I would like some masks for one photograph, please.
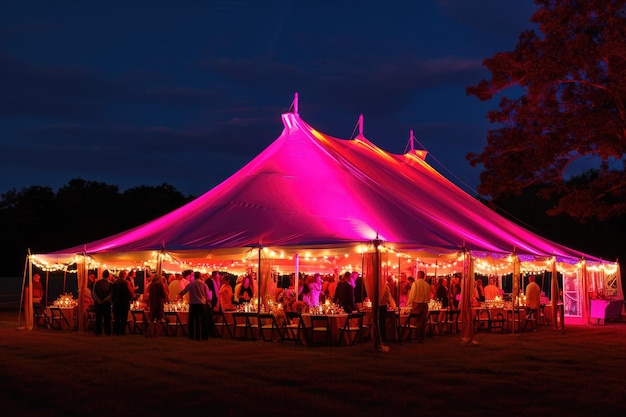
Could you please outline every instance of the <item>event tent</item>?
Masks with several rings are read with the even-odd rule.
[[[82,265],[84,270],[95,268],[149,268],[153,270],[176,271],[189,268],[239,271],[259,269],[259,277],[279,271],[324,269],[337,272],[344,269],[363,270],[363,254],[383,252],[380,275],[393,274],[403,269],[425,269],[428,273],[443,274],[481,272],[487,274],[513,274],[518,277],[525,271],[552,271],[573,276],[574,287],[565,289],[577,304],[569,315],[587,321],[589,287],[615,289],[614,296],[623,299],[619,277],[619,265],[564,246],[544,238],[502,217],[446,179],[426,162],[426,151],[411,149],[401,156],[381,150],[364,136],[362,118],[358,135],[351,140],[339,139],[320,132],[305,123],[298,113],[297,97],[293,111],[282,115],[283,131],[275,141],[231,177],[195,200],[161,217],[127,231],[92,242],[55,252],[30,256],[32,264],[43,269],[61,269],[73,264]]]

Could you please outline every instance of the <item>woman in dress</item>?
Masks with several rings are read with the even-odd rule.
[[[168,296],[168,292],[162,278],[155,274],[152,278],[148,287],[149,319],[148,328],[146,332],[146,337],[156,337],[158,333],[157,330],[157,326],[161,324],[161,322],[164,318],[164,305]]]

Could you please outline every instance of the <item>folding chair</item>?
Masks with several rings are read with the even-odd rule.
[[[307,336],[306,329],[302,318],[300,313],[296,312],[287,311],[285,314],[285,319],[283,323],[283,337],[282,341],[292,341],[296,344],[301,344],[302,342],[301,338],[304,334],[305,339]]]
[[[532,332],[537,330],[537,323],[538,309],[535,309],[527,308],[526,311],[525,323],[524,324],[523,331],[527,331],[526,330],[530,322],[532,328]]]
[[[132,319],[133,319],[132,333],[137,334],[141,334],[145,333],[148,327],[148,320],[144,310],[131,310]]]
[[[260,313],[258,316],[260,327],[261,336],[264,341],[274,341],[274,332],[278,333],[279,340],[283,339],[282,331],[278,324],[274,315],[270,313]],[[269,340],[266,336],[266,331],[270,331],[270,335]]]
[[[251,313],[244,313],[234,312],[233,315],[233,330],[232,334],[234,338],[247,340],[248,339],[255,339],[253,327],[250,319]],[[243,335],[240,334],[243,332]],[[239,329],[239,334],[238,333]]]
[[[311,324],[310,331],[310,341],[312,346],[319,345],[331,345],[331,330],[330,323],[329,319],[327,315],[310,315]],[[320,334],[324,336],[324,342],[316,342],[316,335]]]
[[[364,313],[350,313],[345,321],[344,326],[340,329],[339,334],[339,339],[337,343],[339,347],[344,341],[347,336],[346,345],[353,345],[357,343],[357,341],[362,342],[363,340],[363,333],[364,329],[363,324]]]
[[[49,319],[50,324],[52,329],[57,329],[62,330],[64,327],[64,323],[67,328],[70,328],[71,326],[69,322],[59,307],[49,307],[50,313],[51,315]]]
[[[401,327],[399,342],[401,343],[406,335],[407,338],[406,341],[410,342],[415,333],[415,340],[417,337],[419,315],[414,313],[410,313],[407,318],[405,322]]]
[[[490,332],[491,328],[491,319],[489,310],[485,309],[480,309],[476,315],[474,321],[474,330],[478,333],[482,331]]]
[[[96,316],[95,311],[95,307],[94,305],[90,305],[87,309],[87,323],[86,328],[87,330],[91,330],[95,329],[95,321]]]
[[[499,330],[501,334],[502,333],[503,333],[505,329],[505,319],[504,315],[500,310],[492,315],[491,316],[491,312],[489,312],[490,316],[490,325],[489,330],[490,332],[494,332],[495,330]]]
[[[33,304],[33,312],[34,322],[36,326],[48,327],[49,329],[50,325],[46,311],[43,306],[39,304],[35,304],[34,306]]]
[[[164,318],[163,325],[164,331],[166,336],[170,335],[174,336],[178,336],[179,328],[184,336],[187,336],[186,323],[181,322],[179,315],[174,311],[168,311],[164,313]]]
[[[230,338],[234,337],[233,336],[232,331],[230,327],[231,325],[226,319],[226,317],[223,311],[220,310],[213,312],[213,324],[218,335],[223,338],[226,332],[227,332]]]

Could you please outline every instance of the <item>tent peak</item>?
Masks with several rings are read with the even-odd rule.
[[[415,148],[415,142],[417,141],[419,145],[423,148],[424,148],[419,141],[415,138],[413,130],[410,130],[410,136],[406,147],[404,153],[407,154],[411,154],[425,161],[426,157],[428,153],[425,149],[417,150]]]

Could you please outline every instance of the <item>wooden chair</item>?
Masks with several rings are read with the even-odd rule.
[[[406,319],[405,323],[402,325],[399,340],[400,344],[404,339],[406,335],[406,341],[410,342],[413,338],[417,339],[418,335],[417,337],[419,315],[414,313],[410,313]]]
[[[33,312],[34,324],[37,326],[47,327],[50,328],[50,324],[48,320],[48,316],[43,306],[39,304],[34,304],[33,307]]]
[[[474,328],[476,333],[483,331],[490,332],[491,326],[491,322],[490,311],[487,309],[480,309],[476,315],[474,321]]]
[[[131,328],[133,334],[141,334],[145,333],[148,327],[148,320],[144,310],[131,310],[132,320],[132,330]]]
[[[499,329],[500,333],[504,333],[505,327],[505,319],[504,315],[501,311],[497,311],[492,315],[490,311],[490,325],[489,330],[490,332],[494,332],[494,331]]]
[[[50,313],[49,322],[52,329],[57,329],[61,330],[64,329],[64,324],[66,328],[70,328],[71,326],[68,320],[63,313],[59,307],[55,307],[51,306],[49,309]]]
[[[177,312],[173,311],[165,311],[164,314],[164,320],[162,323],[165,335],[178,336],[178,332],[181,331],[184,336],[187,336],[187,323],[183,323],[180,318]]]
[[[283,323],[283,337],[282,341],[292,341],[296,344],[302,344],[302,337],[307,338],[306,328],[303,320],[300,313],[296,312],[288,311],[285,314],[285,319]]]
[[[279,326],[274,315],[270,313],[261,313],[257,316],[260,324],[259,327],[263,341],[274,341],[274,332],[276,332],[280,341],[283,339],[283,335],[282,330]],[[269,339],[267,338],[266,333],[268,331],[270,332]]]
[[[233,336],[231,328],[231,324],[227,322],[226,316],[223,311],[220,310],[213,312],[213,324],[218,335],[223,338],[227,332],[231,339]]]
[[[523,331],[527,331],[526,330],[530,323],[533,332],[537,330],[538,320],[538,309],[534,309],[528,308],[527,307],[526,312],[525,322],[523,327]]]
[[[345,322],[343,327],[339,331],[339,339],[337,343],[338,346],[343,345],[345,340],[345,345],[353,345],[357,343],[363,341],[364,333],[364,324],[363,326],[364,313],[357,312],[349,314]],[[343,338],[347,337],[347,339]]]
[[[95,307],[94,305],[90,305],[87,309],[87,320],[86,329],[89,330],[94,330],[95,328],[96,315],[95,311]]]
[[[309,339],[312,346],[321,345],[331,345],[331,328],[329,319],[327,315],[310,315],[311,325],[310,330],[310,337]],[[323,342],[316,341],[316,335],[323,335]]]
[[[252,324],[250,320],[250,314],[233,313],[233,329],[232,334],[234,338],[247,340],[248,339],[255,339],[254,331]]]
[[[460,310],[456,309],[452,309],[448,308],[445,312],[443,320],[440,325],[439,333],[448,335],[457,334],[460,332],[459,320],[460,314]]]

